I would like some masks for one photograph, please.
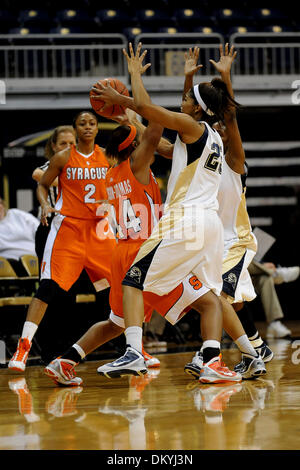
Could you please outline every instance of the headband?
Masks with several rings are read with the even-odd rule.
[[[132,143],[136,136],[137,132],[136,127],[131,125],[129,125],[130,129],[130,133],[129,134],[125,140],[119,144],[118,149],[119,152],[123,150],[128,147]]]
[[[205,112],[210,116],[214,114],[207,106],[204,102],[200,94],[199,89],[199,85],[195,85],[193,88],[193,91],[197,101],[199,105],[200,105],[204,112]]]

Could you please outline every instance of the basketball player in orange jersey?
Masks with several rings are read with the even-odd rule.
[[[117,236],[118,242],[111,256],[111,278],[110,305],[112,310],[109,319],[93,325],[81,339],[62,356],[52,361],[45,369],[45,373],[57,382],[64,385],[79,385],[82,381],[79,377],[75,377],[75,373],[71,371],[81,359],[104,343],[123,333],[124,327],[121,283],[126,272],[142,243],[150,234],[159,217],[159,212],[162,204],[160,190],[150,168],[154,160],[154,152],[158,146],[161,138],[163,128],[159,125],[150,123],[141,135],[132,124],[120,126],[113,131],[106,149],[106,155],[117,162],[106,174],[106,186],[108,198],[112,212],[111,216],[117,228]],[[145,318],[149,321],[154,306],[147,305],[145,309]],[[67,375],[65,367],[69,366]],[[143,355],[149,356],[144,350]]]
[[[18,343],[17,349],[9,363],[8,367],[13,370],[24,371],[34,335],[46,311],[48,304],[61,290],[68,291],[80,275],[83,269],[85,269],[96,290],[100,291],[109,287],[111,282],[110,267],[111,254],[116,245],[116,241],[113,233],[104,219],[103,215],[97,215],[100,205],[98,201],[106,199],[105,176],[110,165],[103,150],[94,142],[98,131],[98,119],[91,111],[82,111],[75,118],[73,123],[77,136],[77,146],[72,146],[55,154],[51,159],[48,168],[45,172],[38,186],[37,195],[42,208],[41,221],[47,226],[47,216],[51,213],[56,212],[46,244],[41,269],[41,281],[38,289],[29,306],[21,337]],[[55,208],[51,207],[48,201],[48,192],[51,185],[58,176],[59,180],[59,189]]]
[[[52,361],[45,369],[45,373],[57,383],[67,386],[79,386],[83,380],[75,375],[75,367],[85,356],[106,342],[123,333],[125,327],[123,311],[122,281],[127,271],[144,241],[148,238],[160,216],[161,202],[160,192],[155,179],[149,167],[154,159],[154,148],[166,154],[171,149],[171,145],[157,146],[162,130],[161,126],[149,123],[141,138],[133,125],[121,126],[114,130],[106,149],[106,155],[116,159],[116,164],[107,172],[106,181],[108,200],[112,207],[112,217],[115,221],[118,233],[118,244],[112,255],[110,300],[111,310],[110,318],[92,326],[83,337],[61,356]],[[149,321],[154,308],[172,324],[180,320],[191,304],[196,308],[200,308],[197,302],[207,291],[192,272],[178,286],[165,296],[159,296],[150,292],[145,292],[144,303],[144,321]],[[126,374],[139,375],[146,373],[149,362],[142,347],[142,352],[145,359],[144,369],[135,371],[124,368],[120,371],[106,371],[104,366],[97,368],[100,374],[111,378]],[[240,380],[239,374],[234,374],[234,380]],[[135,355],[135,350],[129,347],[128,351]],[[224,368],[225,372],[229,370]]]

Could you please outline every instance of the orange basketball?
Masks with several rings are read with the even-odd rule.
[[[101,100],[95,100],[91,95],[93,95],[93,91],[91,89],[90,94],[90,102],[92,107],[96,113],[103,117],[110,118],[120,115],[124,114],[125,110],[124,106],[116,105],[112,105],[107,108],[102,112],[99,110],[104,106],[105,102]],[[107,86],[107,82],[109,82],[110,86],[118,91],[121,95],[129,96],[129,92],[125,84],[118,79],[114,78],[106,78],[106,79],[98,81],[105,86]],[[101,89],[97,83],[92,86]]]

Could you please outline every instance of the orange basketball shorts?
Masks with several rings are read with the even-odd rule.
[[[52,221],[50,230],[45,247],[43,259],[41,267],[41,279],[51,279],[59,284],[60,287],[67,291],[79,277],[83,269],[85,269],[96,290],[99,291],[110,286],[111,282],[110,266],[112,253],[117,245],[112,231],[109,230],[106,238],[97,236],[97,229],[98,219],[77,219],[57,214]]]
[[[151,292],[143,291],[144,305],[144,322],[149,322],[151,318],[153,310],[157,312],[172,324],[177,323],[189,310],[190,305],[194,303],[197,299],[209,291],[207,287],[203,285],[193,273],[190,273],[181,283],[168,294],[161,296]],[[121,327],[125,327],[124,321],[123,308],[122,282],[136,255],[139,249],[139,244],[131,242],[124,242],[120,241],[112,254],[111,273],[111,279],[110,302],[111,311],[110,318],[113,322]]]

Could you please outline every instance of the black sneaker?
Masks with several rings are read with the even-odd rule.
[[[253,348],[258,352],[258,353],[261,357],[263,359],[264,363],[270,362],[273,358],[274,355],[272,351],[264,341],[263,344],[261,346]]]
[[[264,363],[264,362],[261,357],[256,358],[248,355],[242,354],[242,361],[234,367],[234,371],[239,373],[242,375],[243,379],[249,379],[257,377],[266,374],[266,369]]]

